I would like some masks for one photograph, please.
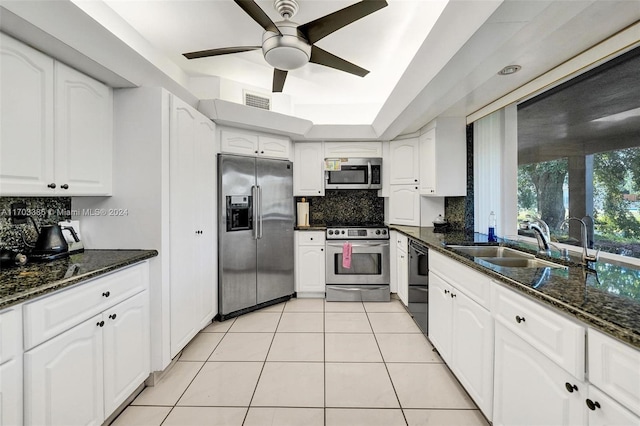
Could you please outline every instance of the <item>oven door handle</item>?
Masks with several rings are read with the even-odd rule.
[[[385,243],[351,243],[353,248],[354,247],[388,247],[389,243],[387,242]],[[334,247],[343,247],[343,243],[332,243],[326,242],[327,246]]]
[[[342,285],[337,286],[332,285],[328,285],[329,288],[338,290],[349,291],[369,291],[382,290],[388,288],[388,286],[387,285],[377,286],[368,285],[360,287],[345,287]]]

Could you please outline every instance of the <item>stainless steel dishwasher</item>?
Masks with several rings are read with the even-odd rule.
[[[425,335],[428,335],[428,284],[429,280],[428,275],[428,248],[411,238],[409,244],[409,265],[408,308],[416,323]]]

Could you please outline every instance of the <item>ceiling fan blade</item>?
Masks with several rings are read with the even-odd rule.
[[[343,59],[315,46],[312,46],[310,61],[311,62],[329,67],[363,77],[367,75],[369,71]]]
[[[254,0],[235,0],[235,3],[239,5],[244,11],[260,25],[265,29],[276,33],[282,35],[281,33],[274,23],[262,9],[256,4]]]
[[[276,68],[274,71],[272,87],[272,92],[282,92],[287,75],[288,71],[284,70],[281,70]]]
[[[240,46],[238,47],[232,47],[213,49],[191,52],[182,54],[188,59],[194,59],[206,57],[216,56],[228,54],[236,53],[261,49],[261,46]]]
[[[385,0],[364,0],[357,3],[315,20],[299,26],[298,29],[310,43],[314,43],[335,31],[378,10],[388,5]]]

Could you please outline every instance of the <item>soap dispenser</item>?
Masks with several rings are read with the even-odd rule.
[[[497,241],[496,230],[496,216],[493,210],[490,214],[489,216],[488,227],[488,241],[491,242],[495,242]]]

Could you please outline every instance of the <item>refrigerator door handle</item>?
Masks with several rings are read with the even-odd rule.
[[[260,226],[258,228],[258,239],[262,238],[262,188],[259,184],[258,187],[258,222]]]
[[[253,199],[252,212],[253,217],[252,221],[253,223],[252,230],[252,238],[257,241],[258,237],[258,213],[259,215],[258,208],[258,192],[256,186],[252,186],[251,189],[252,201]]]

